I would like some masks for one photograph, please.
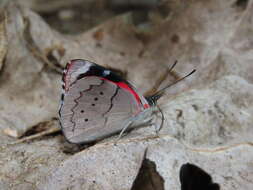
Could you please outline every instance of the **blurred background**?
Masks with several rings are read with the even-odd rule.
[[[168,16],[169,12],[168,1],[160,0],[142,0],[138,1],[128,0],[130,1],[122,0],[75,0],[71,1],[57,0],[50,1],[34,0],[25,0],[20,3],[25,6],[30,8],[41,15],[46,21],[50,26],[64,34],[79,34],[88,30],[104,22],[105,22],[118,15],[131,12],[134,14],[133,18],[133,22],[139,27],[144,29],[148,29],[153,24],[157,24]]]

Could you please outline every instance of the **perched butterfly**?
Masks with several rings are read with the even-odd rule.
[[[183,165],[182,166],[180,170],[180,174],[181,190],[218,190],[220,189],[218,184],[212,182],[212,179],[210,175],[200,168],[192,164],[188,163]]]
[[[60,124],[64,135],[69,142],[74,143],[86,143],[98,140],[119,132],[123,133],[128,127],[133,127],[141,124],[150,119],[152,112],[156,106],[156,102],[170,85],[157,92],[153,96],[145,97],[141,94],[128,82],[111,70],[86,60],[77,59],[69,61],[64,71],[62,80],[63,82],[63,92],[61,98],[61,103],[59,112],[60,120]],[[187,77],[195,71],[194,69],[193,71],[185,77]]]

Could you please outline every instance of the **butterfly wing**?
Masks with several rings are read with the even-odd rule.
[[[63,76],[63,87],[64,91],[62,97],[61,107],[59,113],[62,130],[67,140],[73,143],[85,143],[100,139],[120,131],[124,126],[122,122],[131,117],[141,112],[147,107],[147,103],[144,97],[139,95],[131,85],[109,70],[90,62],[82,60],[72,60],[67,66]]]

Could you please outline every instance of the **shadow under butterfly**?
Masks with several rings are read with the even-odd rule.
[[[212,180],[211,176],[206,172],[200,168],[192,164],[188,163],[183,165],[182,165],[179,176],[181,184],[181,190],[219,190],[220,188],[218,184],[217,183],[213,183]]]
[[[76,59],[68,62],[63,72],[62,81],[63,82],[62,86],[63,92],[61,96],[61,102],[59,112],[59,120],[64,135],[69,142],[81,144],[82,143],[87,143],[99,140],[120,132],[119,139],[125,130],[141,125],[151,120],[151,117],[155,110],[159,110],[162,115],[162,121],[160,129],[163,123],[164,117],[161,110],[157,105],[157,101],[164,93],[166,89],[194,73],[195,70],[173,83],[156,92],[152,96],[145,97],[141,94],[127,81],[111,70],[86,60]],[[171,71],[176,64],[176,61],[170,69]]]

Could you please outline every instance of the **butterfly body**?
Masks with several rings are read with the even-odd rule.
[[[149,96],[145,97],[141,94],[128,82],[111,70],[86,60],[76,59],[69,62],[64,70],[62,78],[62,87],[63,91],[61,97],[61,102],[59,112],[59,119],[62,131],[68,141],[72,143],[86,143],[104,138],[120,131],[120,136],[127,129],[146,123],[147,120],[150,120],[152,114],[156,108],[160,111],[162,118],[160,129],[163,124],[164,118],[162,111],[156,104],[158,99],[164,94],[166,89],[181,81],[195,72],[195,69],[187,75],[181,78],[173,83],[166,86],[160,90]],[[170,69],[169,72],[174,68],[177,62],[175,62]]]

